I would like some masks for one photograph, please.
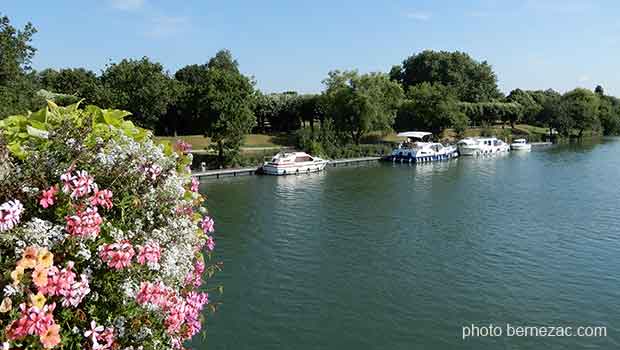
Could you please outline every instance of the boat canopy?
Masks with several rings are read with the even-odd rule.
[[[514,143],[525,143],[527,142],[526,139],[521,138],[520,139],[516,139],[515,138]]]
[[[422,139],[427,136],[432,135],[432,133],[431,132],[415,131],[410,131],[406,132],[401,132],[397,134],[397,136],[402,137],[417,138]]]

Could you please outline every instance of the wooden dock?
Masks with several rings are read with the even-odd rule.
[[[258,173],[260,166],[258,167],[237,168],[229,169],[218,169],[202,171],[196,171],[191,174],[199,179],[212,178],[229,177],[233,177],[247,175],[253,175]],[[358,158],[342,159],[328,161],[328,166],[334,167],[341,166],[345,166],[357,163],[371,162],[375,162],[381,159],[381,157],[362,157]]]
[[[378,161],[383,157],[379,157],[378,156],[374,157],[367,157],[351,158],[347,159],[331,160],[328,165],[330,165],[334,167],[341,165],[348,165],[353,163],[370,162],[374,162]]]

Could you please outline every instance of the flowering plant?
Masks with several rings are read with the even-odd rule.
[[[191,155],[187,144],[154,144],[151,133],[124,120],[128,112],[101,109],[92,105],[80,110],[79,104],[61,108],[50,102],[43,110],[26,115],[12,116],[0,121],[0,289],[0,343],[4,349],[62,348],[67,349],[183,349],[183,343],[201,330],[202,309],[206,306],[213,310],[204,278],[210,277],[220,268],[219,264],[208,264],[215,245],[213,221],[203,204],[205,200],[198,192],[199,183],[190,174]]]

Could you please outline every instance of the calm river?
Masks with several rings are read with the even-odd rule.
[[[405,165],[377,164],[328,169],[324,173],[283,177],[253,176],[204,181],[201,189],[209,196],[209,208],[216,221],[218,259],[224,262],[224,270],[216,279],[224,284],[223,305],[207,322],[208,339],[193,343],[196,348],[243,350],[278,349],[302,350],[309,349],[365,350],[374,349],[619,349],[620,341],[620,139],[606,139],[598,144],[557,146],[521,154],[514,153],[492,158],[462,158],[436,164]],[[607,326],[607,337],[506,337],[506,325],[525,326]],[[502,328],[503,336],[462,339],[462,326],[494,324]]]

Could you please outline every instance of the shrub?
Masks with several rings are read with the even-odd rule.
[[[130,113],[89,106],[81,110],[77,104],[61,108],[48,101],[48,107],[35,113],[10,117],[0,122],[0,284],[4,288],[4,297],[0,305],[0,339],[5,348],[122,349],[182,349],[184,341],[201,331],[201,310],[209,303],[209,293],[202,287],[204,271],[210,277],[219,267],[218,263],[205,266],[214,247],[213,222],[203,205],[204,200],[198,193],[198,182],[187,172],[191,159],[186,144],[158,145],[153,142],[150,133],[122,119]]]

